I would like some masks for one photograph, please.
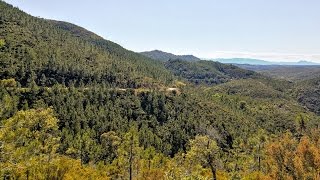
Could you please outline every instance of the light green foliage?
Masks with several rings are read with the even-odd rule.
[[[0,86],[8,88],[12,88],[17,87],[17,81],[16,83],[15,79],[11,78],[12,79],[6,79],[0,80]]]
[[[37,110],[31,109],[33,110],[20,111],[10,119],[6,120],[2,123],[2,127],[0,131],[0,140],[3,144],[3,148],[4,160],[11,162],[19,162],[31,158],[34,156],[47,157],[50,161],[51,156],[55,153],[59,145],[60,138],[58,136],[58,121],[53,115],[53,109],[40,110],[42,109]]]
[[[120,169],[118,170],[123,170],[117,175],[126,179],[136,177],[138,173],[137,170],[138,165],[139,167],[139,161],[141,157],[142,148],[140,147],[139,146],[139,140],[138,133],[136,127],[133,126],[129,131],[129,132],[125,134],[119,147],[117,151],[117,157],[113,163],[114,164]]]
[[[103,156],[105,163],[110,163],[116,158],[117,154],[117,150],[119,147],[121,143],[121,138],[117,136],[117,135],[114,131],[110,131],[106,133],[103,133],[100,137],[101,141],[102,149],[104,149],[104,153]]]
[[[5,47],[5,43],[6,44],[4,39],[0,39],[0,47],[1,49],[4,45]]]
[[[190,141],[190,150],[187,152],[186,157],[189,162],[190,160],[190,164],[194,166],[201,165],[201,166],[210,168],[210,169],[212,173],[213,179],[217,179],[217,169],[222,166],[221,165],[220,147],[217,144],[215,140],[211,139],[207,136],[196,136],[195,139]]]
[[[34,169],[42,163],[49,163],[54,157],[57,149],[59,145],[60,138],[58,136],[58,121],[53,115],[53,110],[51,109],[38,110],[32,109],[25,111],[20,111],[6,121],[5,119],[1,125],[0,134],[1,150],[1,176],[4,173],[14,173],[16,167],[23,166],[25,168],[30,168],[29,171],[37,171]]]

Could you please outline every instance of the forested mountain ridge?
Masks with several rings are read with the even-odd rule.
[[[51,86],[57,83],[73,83],[77,85],[81,83],[86,84],[93,82],[104,83],[109,86],[130,87],[138,87],[142,83],[144,77],[149,77],[161,83],[167,83],[171,81],[173,77],[171,73],[167,71],[161,63],[138,54],[127,50],[116,44],[106,40],[80,27],[67,23],[42,19],[33,17],[1,1],[0,6],[1,13],[0,20],[0,38],[3,43],[1,50],[1,67],[0,78],[8,78],[15,77],[24,87],[29,82],[34,80],[38,85],[41,78],[47,79],[46,84]]]
[[[178,59],[186,61],[197,61],[202,60],[192,55],[175,55],[171,53],[164,52],[159,50],[155,50],[151,51],[148,51],[139,53],[147,57],[151,58],[155,60],[165,61]]]
[[[240,65],[240,67],[258,72],[264,75],[273,78],[268,81],[270,82],[275,81],[274,78],[282,79],[280,83],[275,83],[276,84],[280,84],[283,88],[287,95],[291,95],[293,97],[302,105],[307,108],[311,111],[317,113],[319,116],[320,112],[320,66],[281,66],[277,65],[273,66],[266,65],[268,66],[246,65]]]
[[[241,69],[231,65],[205,61],[189,62],[178,60],[172,60],[165,63],[153,60],[127,50],[84,29],[68,23],[42,19],[32,17],[1,1],[0,2],[0,178],[9,179],[161,179],[318,179],[320,166],[320,149],[319,136],[320,118],[302,106],[286,92],[295,90],[295,85],[289,82],[265,77],[253,72]],[[167,88],[173,86],[178,88]]]
[[[68,84],[72,83],[77,86],[84,84],[101,83],[110,87],[139,88],[145,86],[149,87],[164,84],[172,83],[174,79],[173,74],[194,83],[219,84],[227,81],[233,78],[246,78],[251,77],[253,73],[236,67],[231,65],[224,65],[220,63],[208,62],[203,61],[199,62],[180,62],[188,67],[178,72],[176,68],[177,63],[173,60],[166,62],[164,67],[163,63],[156,60],[152,60],[144,56],[125,49],[117,44],[107,40],[85,29],[70,23],[36,18],[26,14],[15,8],[11,8],[2,1],[1,6],[2,15],[1,18],[1,33],[0,37],[4,44],[1,49],[1,63],[3,68],[0,72],[0,78],[14,78],[23,86],[29,86],[33,81],[38,85],[42,84],[48,86],[61,83]],[[182,58],[188,56],[178,56],[172,55],[176,58]],[[197,61],[194,57],[186,61]]]
[[[177,59],[175,60],[170,60],[165,63],[166,68],[171,71],[175,75],[183,78],[197,85],[202,84],[212,85],[224,83],[229,81],[233,79],[237,79],[258,78],[263,76],[253,71],[242,69],[236,66],[227,64],[223,64],[218,62],[201,60],[202,61],[189,62]]]
[[[47,20],[53,23],[57,27],[61,29],[65,30],[69,32],[73,35],[80,38],[85,40],[96,46],[100,47],[108,52],[129,60],[130,61],[146,61],[150,64],[145,64],[145,66],[151,66],[154,61],[149,60],[153,58],[147,58],[139,53],[136,53],[132,51],[125,49],[119,45],[111,41],[107,40],[104,39],[96,34],[76,25],[67,22],[51,20]],[[157,66],[161,63],[156,63]]]
[[[254,71],[270,77],[275,78],[282,79],[295,82],[300,81],[302,81],[315,78],[320,76],[320,66],[318,65],[309,65],[305,66],[301,65],[297,66],[289,65],[239,65],[239,64],[235,66],[237,66],[241,68]]]
[[[320,78],[315,78],[307,80],[298,82],[295,89],[295,94],[298,100],[301,104],[305,106],[312,111],[320,115]]]

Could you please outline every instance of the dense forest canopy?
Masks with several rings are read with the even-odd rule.
[[[192,55],[175,55],[171,53],[164,52],[159,50],[154,50],[152,51],[148,51],[139,53],[147,57],[151,58],[155,60],[166,61],[176,59],[178,59],[186,61],[197,61],[201,60],[201,59]]]
[[[208,61],[203,60],[194,62],[189,62],[179,59],[170,60],[165,63],[166,68],[174,74],[179,77],[181,77],[195,84],[204,84],[211,85],[224,83],[229,81],[233,79],[239,79],[256,78],[263,77],[257,73],[253,71],[242,69],[232,65],[223,64],[218,62]]]
[[[166,71],[164,67],[161,63],[145,57],[137,53],[126,50],[120,46],[104,39],[80,27],[67,23],[35,18],[22,12],[19,10],[1,2],[0,36],[1,42],[1,78],[15,78],[23,86],[27,86],[29,81],[35,80],[39,85],[41,77],[46,86],[50,86],[63,83],[68,84],[73,83],[77,85],[82,83],[89,84],[94,82],[98,83],[102,83],[112,87],[116,86],[127,87],[137,87],[142,86],[144,77],[151,78],[154,82],[170,83],[173,77],[170,72]]]
[[[148,58],[140,54],[129,51],[82,28],[69,23],[38,18],[29,15],[0,0],[0,177],[6,179],[211,179],[319,179],[320,161],[320,119],[315,105],[307,108],[301,105],[318,100],[317,91],[303,91],[306,86],[267,77],[252,71],[242,69],[235,66],[208,61],[196,61],[192,62],[175,59],[163,62]],[[318,88],[318,80],[304,82],[311,87]]]

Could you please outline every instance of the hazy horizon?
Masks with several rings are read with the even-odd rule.
[[[320,62],[320,38],[318,34],[320,27],[318,20],[320,16],[318,9],[320,2],[315,0],[300,1],[296,0],[285,0],[281,1],[272,0],[265,2],[261,0],[254,1],[246,0],[241,0],[232,3],[216,0],[211,1],[205,0],[195,2],[190,0],[184,1],[180,0],[174,1],[165,0],[160,2],[151,2],[144,0],[131,1],[121,0],[117,1],[89,2],[72,0],[68,1],[59,0],[55,1],[31,0],[27,1],[15,0],[5,0],[5,1],[34,16],[70,22],[83,27],[107,39],[115,42],[130,50],[138,52],[154,50],[156,49],[180,55],[185,54],[191,54],[201,58],[211,59],[218,58],[251,58],[272,61],[304,61]]]

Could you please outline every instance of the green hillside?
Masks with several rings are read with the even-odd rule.
[[[174,55],[174,54],[161,51],[157,50],[152,50],[154,51],[148,51],[139,53],[145,56],[153,59],[156,60],[165,61],[163,62],[170,60],[178,59],[186,61],[197,61],[202,60],[192,55]]]
[[[319,178],[320,160],[320,119],[317,107],[319,80],[307,81],[300,84],[265,77],[255,72],[211,61],[201,61],[191,62],[180,60],[171,60],[164,62],[153,60],[128,50],[91,32],[70,23],[36,18],[0,1],[0,179],[140,179],[144,180],[163,179],[311,179]],[[306,104],[307,108],[299,104]],[[311,86],[313,90],[307,91]]]
[[[1,53],[1,67],[0,78],[15,78],[24,86],[34,80],[39,86],[41,78],[46,79],[46,85],[51,86],[57,83],[70,84],[68,83],[81,84],[79,83],[89,84],[93,82],[103,83],[109,86],[124,87],[137,87],[143,85],[142,79],[146,76],[162,83],[169,83],[173,77],[164,67],[161,63],[147,58],[139,54],[129,51],[114,43],[106,40],[80,27],[68,23],[48,20],[33,17],[3,2],[0,2],[1,15],[0,18],[0,38],[2,42]]]
[[[320,66],[316,65],[305,65],[307,66],[299,65],[294,65],[296,66],[290,65],[236,65],[241,68],[250,70],[255,71],[269,77],[287,80],[294,81],[301,81],[315,78],[320,76]]]
[[[223,64],[218,62],[210,61],[203,61],[189,62],[177,59],[179,60],[170,60],[165,63],[166,68],[171,71],[175,75],[183,78],[195,84],[203,84],[212,85],[224,83],[229,81],[233,79],[237,79],[256,78],[262,76],[252,71],[239,68],[233,65]]]
[[[300,103],[312,111],[320,115],[320,78],[316,78],[312,79],[303,81],[297,83],[295,91],[295,95]]]

